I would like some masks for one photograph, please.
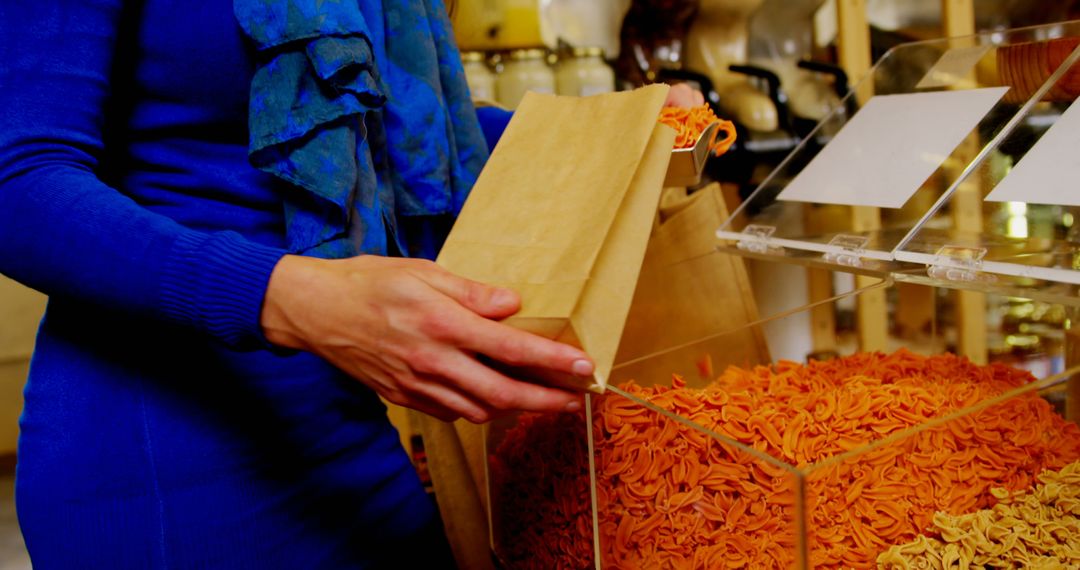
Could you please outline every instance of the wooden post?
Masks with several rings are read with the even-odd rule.
[[[858,335],[860,351],[888,351],[888,312],[885,289],[875,289],[861,294],[856,298],[857,312]],[[853,208],[853,231],[860,232],[879,230],[881,225],[879,208],[858,206]],[[869,286],[878,282],[878,278],[856,275],[855,280],[856,287],[860,288]]]
[[[866,0],[837,0],[838,34],[837,38],[839,63],[848,75],[851,84],[855,84],[864,76],[871,66],[870,30],[866,12]]]
[[[1065,336],[1065,367],[1070,368],[1080,365],[1080,308],[1074,307],[1067,308],[1069,318]],[[1075,423],[1080,423],[1080,374],[1074,374],[1068,381],[1066,389],[1066,418]]]
[[[866,12],[866,0],[837,0],[838,34],[837,38],[839,63],[845,71],[853,85],[863,79],[870,70],[872,62],[869,25]],[[873,290],[859,295],[856,301],[859,344],[862,351],[887,350],[888,323],[885,290]],[[855,232],[874,231],[880,229],[881,225],[879,209],[870,207],[853,207],[851,229]],[[861,104],[873,95],[873,82],[869,81],[857,88],[857,97]],[[856,275],[856,287],[865,287],[878,280]]]
[[[943,31],[945,37],[955,37],[975,34],[975,25],[974,4],[974,0],[942,0],[942,11]]]
[[[986,295],[980,291],[956,290],[957,352],[977,364],[985,364],[988,358],[986,313],[987,309]],[[952,201],[953,226],[962,233],[980,233],[982,229],[982,191],[977,183],[964,183],[957,189]]]
[[[837,347],[835,308],[834,304],[823,304],[812,309],[810,314],[811,326],[811,345],[813,353],[818,354],[836,353]],[[809,301],[813,302],[827,299],[833,295],[832,278],[832,272],[820,269],[808,269],[807,272]]]
[[[986,294],[975,291],[958,290],[956,294],[956,303],[958,334],[957,352],[978,364],[985,364],[988,356],[987,345]],[[951,201],[953,225],[961,233],[977,234],[982,232],[983,217],[982,213],[983,193],[977,178],[973,178],[960,185]],[[968,36],[975,33],[974,0],[942,0],[943,32],[946,37]],[[968,140],[961,146],[959,155],[965,159],[973,159],[977,152],[978,140]]]
[[[896,309],[894,317],[894,321],[898,335],[902,338],[909,340],[925,339],[925,333],[932,331],[936,332],[936,296],[934,287],[912,283],[898,282],[896,286],[897,292]],[[931,340],[935,351],[939,350],[936,334]]]
[[[816,306],[810,310],[811,354],[820,357],[837,353],[836,309],[835,302]],[[850,226],[850,208],[839,206],[825,208],[808,204],[802,204],[804,227],[808,235],[816,235],[833,232],[844,232]],[[808,300],[812,303],[823,301],[833,296],[833,272],[825,269],[807,268],[807,279]],[[836,211],[844,211],[845,215],[837,216]]]

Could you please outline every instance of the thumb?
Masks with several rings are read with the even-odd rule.
[[[485,284],[457,276],[443,269],[436,266],[433,271],[422,276],[433,288],[450,297],[462,305],[481,316],[492,319],[501,319],[512,315],[520,309],[521,303],[520,297],[514,290]]]

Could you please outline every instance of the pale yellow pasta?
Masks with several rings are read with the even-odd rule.
[[[934,514],[932,528],[927,530],[938,537],[922,535],[912,542],[893,546],[877,557],[878,568],[886,570],[996,568],[1055,569],[1080,569],[1080,460],[1057,472],[1047,471],[1041,474],[1034,489],[1010,494],[1006,489],[992,489],[991,494],[1000,501],[993,508],[956,516],[941,512]]]

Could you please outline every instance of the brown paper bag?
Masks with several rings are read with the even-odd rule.
[[[569,377],[537,379],[580,389],[602,391],[611,368],[634,291],[674,140],[675,131],[656,122],[669,88],[659,84],[633,91],[578,98],[529,93],[522,101],[479,178],[438,258],[439,264],[454,273],[473,280],[516,289],[524,299],[521,311],[505,321],[514,327],[583,348],[597,365],[592,381]]]
[[[683,188],[665,188],[657,224],[651,236],[611,378],[614,384],[633,379],[642,384],[667,383],[673,373],[681,374],[692,386],[710,382],[728,365],[755,365],[769,362],[769,353],[761,327],[749,326],[759,318],[744,263],[741,258],[716,252],[716,230],[728,215],[720,185],[713,184],[687,197]]]

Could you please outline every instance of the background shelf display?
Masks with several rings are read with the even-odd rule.
[[[1074,103],[1080,88],[1080,53],[1072,52],[1067,61],[1024,107],[1023,113],[1014,118],[1015,127],[992,145],[959,183],[963,190],[945,198],[925,215],[925,220],[901,245],[896,254],[898,260],[957,268],[969,267],[979,271],[996,275],[995,279],[1007,283],[1019,283],[1033,290],[1047,289],[1054,282],[1080,284],[1080,219],[1080,194],[1075,187],[1080,171],[1080,161],[1073,150],[1080,144],[1080,107]],[[962,228],[953,223],[952,212],[964,207],[959,200],[979,203],[983,221],[980,227]],[[946,245],[966,249],[978,258],[973,265],[953,256],[938,255]],[[1059,40],[1073,46],[1080,46],[1080,40]]]
[[[637,287],[649,289],[637,326],[632,316],[604,397],[590,396],[584,415],[512,416],[487,429],[487,482],[493,553],[505,568],[595,567],[600,568],[735,567],[784,568],[897,567],[946,552],[952,533],[932,534],[955,516],[983,513],[1011,493],[1033,492],[1045,471],[1080,468],[1080,295],[1080,197],[1068,187],[1080,165],[1065,149],[1080,148],[1080,105],[1080,21],[908,44],[891,49],[847,96],[719,227],[717,250],[643,273]],[[743,292],[723,289],[712,282],[721,275],[750,284]],[[974,562],[1000,554],[965,545],[964,554]],[[1016,565],[1026,565],[1038,552],[1005,552]]]
[[[1011,269],[1006,272],[1022,279],[1001,279],[1000,286],[1014,290],[1032,290],[1026,280],[1034,274],[1053,281],[1080,282],[1070,266],[1072,249],[1063,235],[1049,240],[1035,232],[1021,237],[1009,233],[1020,222],[1001,218],[999,211],[1018,208],[1015,202],[982,204],[982,197],[1013,168],[1011,160],[1027,151],[1053,125],[1059,122],[1077,81],[1071,71],[1080,56],[1074,37],[1080,36],[1080,21],[909,44],[891,49],[807,139],[766,179],[718,231],[723,248],[745,254],[772,255],[802,263],[819,256],[823,265],[841,265],[877,274],[911,273],[911,263],[927,265],[942,261],[941,248],[950,245],[988,248],[978,270],[993,271],[997,264],[1050,266],[1051,272]],[[1074,207],[1029,205],[1026,214],[1033,219],[1056,217],[1060,225],[1072,220]],[[954,232],[984,233],[983,239],[954,240]],[[1071,140],[1077,136],[1067,124],[1054,139]],[[946,283],[948,275],[921,279]],[[962,258],[952,265],[961,270],[968,265]],[[1040,52],[1052,45],[1054,57]]]

